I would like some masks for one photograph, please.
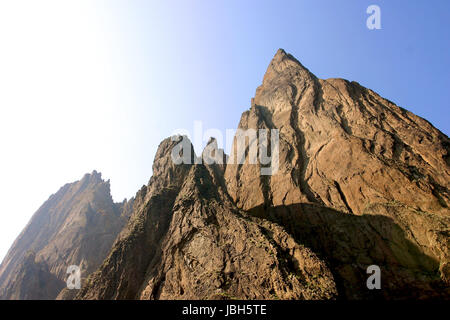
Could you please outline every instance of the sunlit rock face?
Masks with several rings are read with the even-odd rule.
[[[239,129],[275,128],[279,130],[279,171],[272,176],[261,176],[257,165],[227,165],[225,176],[228,192],[238,207],[263,218],[278,222],[300,243],[310,247],[326,259],[337,281],[340,295],[350,298],[369,298],[375,295],[365,287],[367,265],[375,264],[380,265],[386,285],[378,294],[387,298],[448,296],[443,280],[449,282],[449,189],[450,185],[449,138],[425,120],[398,106],[356,83],[341,79],[318,79],[293,57],[280,49],[268,67],[263,83],[257,90],[250,110],[242,114]]]

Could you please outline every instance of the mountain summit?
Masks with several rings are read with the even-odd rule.
[[[55,299],[66,285],[67,268],[72,265],[78,265],[82,271],[82,276],[86,277],[99,266],[109,251],[113,242],[127,220],[126,216],[121,215],[126,203],[115,204],[111,198],[109,181],[104,181],[98,171],[94,171],[90,174],[86,174],[80,181],[67,184],[45,202],[33,216],[28,224],[13,244],[0,267],[0,299]]]

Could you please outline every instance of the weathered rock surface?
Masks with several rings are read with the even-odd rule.
[[[114,245],[110,254],[98,271],[90,277],[88,285],[83,288],[78,298],[85,299],[223,299],[231,298],[250,299],[329,299],[336,296],[336,290],[332,275],[326,265],[309,249],[300,245],[280,227],[268,221],[252,217],[237,209],[223,188],[223,171],[218,165],[197,165],[166,166],[163,171],[160,163],[171,164],[170,151],[177,142],[167,139],[160,145],[153,170],[158,174],[153,176],[148,186],[143,188],[135,198],[139,203],[129,223]],[[166,179],[176,175],[177,179]]]
[[[0,299],[54,299],[66,285],[67,269],[70,265],[80,266],[82,277],[86,277],[99,266],[111,248],[113,242],[127,220],[127,211],[120,208],[127,207],[127,202],[120,204],[115,204],[111,198],[109,181],[103,181],[100,174],[95,171],[91,174],[87,174],[79,181],[64,186],[55,194],[50,197],[33,216],[29,223],[16,240],[0,266]]]
[[[373,264],[380,265],[385,285],[379,293],[387,298],[450,296],[443,281],[448,281],[449,251],[450,194],[449,139],[425,120],[403,109],[356,83],[340,79],[319,80],[290,55],[280,49],[269,66],[262,85],[258,88],[250,110],[243,113],[239,129],[279,129],[279,171],[271,176],[261,176],[259,166],[246,163],[242,165],[228,164],[225,175],[228,192],[239,207],[261,217],[280,223],[299,242],[314,250],[328,262],[338,284],[340,296],[348,298],[366,298],[374,295],[365,288],[366,266]]]
[[[321,80],[317,78],[291,56],[280,49],[269,66],[262,85],[258,88],[250,110],[243,113],[239,126],[240,129],[276,128],[280,130],[280,171],[266,182],[260,184],[259,168],[252,165],[228,166],[226,176],[229,193],[243,209],[250,209],[268,202],[275,206],[303,202],[319,203],[349,213],[362,214],[367,205],[397,200],[411,207],[448,217],[450,177],[449,160],[449,139],[425,120],[399,107],[356,83],[340,79]]]

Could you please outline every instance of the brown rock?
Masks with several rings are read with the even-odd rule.
[[[220,184],[218,173],[213,166],[198,165],[184,166],[185,171],[179,171],[178,183],[157,190],[154,186],[162,184],[159,180],[171,175],[173,167],[169,166],[154,175],[146,189],[152,191],[146,194],[127,227],[113,247],[112,252],[97,272],[90,277],[88,286],[82,289],[78,299],[226,299],[232,298],[249,299],[331,299],[337,294],[332,275],[325,264],[311,250],[300,245],[280,227],[270,222],[251,217],[236,208]],[[155,164],[165,163],[171,152],[166,147],[174,144],[167,138],[159,148]]]
[[[326,258],[339,285],[340,296],[351,298],[365,298],[373,296],[364,286],[365,270],[368,265],[376,264],[381,267],[386,285],[380,294],[387,298],[449,296],[441,280],[448,279],[449,243],[449,139],[425,120],[403,109],[356,83],[340,79],[320,80],[313,75],[294,58],[280,49],[269,66],[262,85],[258,88],[250,110],[243,114],[239,125],[241,129],[257,129],[262,128],[279,129],[280,142],[279,171],[272,176],[260,176],[258,167],[247,162],[243,165],[228,164],[225,175],[228,192],[239,207],[261,217],[280,223],[301,243],[308,246]]]
[[[100,174],[95,171],[91,174],[87,174],[79,181],[64,186],[55,194],[50,197],[33,216],[29,223],[16,240],[0,266],[0,299],[55,299],[59,292],[66,286],[67,268],[71,265],[80,266],[82,277],[86,277],[99,266],[109,251],[113,242],[127,220],[126,214],[121,216],[120,206],[126,206],[125,202],[120,205],[116,205],[111,198],[109,181],[103,181]],[[33,252],[33,256],[25,259],[26,264],[21,263],[28,252]],[[33,279],[28,286],[25,279]],[[32,283],[42,283],[39,287]],[[71,295],[65,292],[66,297]]]

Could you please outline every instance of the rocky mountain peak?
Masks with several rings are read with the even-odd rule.
[[[271,79],[272,81],[276,77],[278,81],[283,79],[286,80],[286,77],[290,77],[292,81],[293,80],[303,77],[306,79],[314,78],[314,75],[310,73],[308,69],[304,66],[293,56],[280,48],[276,53],[272,59],[268,67],[265,75],[263,81],[263,85],[271,83]]]
[[[295,57],[288,53],[283,49],[279,48],[272,59],[272,60],[269,65],[269,69],[271,67],[282,67],[283,63],[285,65],[289,65],[301,68],[306,69]]]
[[[85,174],[81,180],[82,181],[89,181],[89,183],[101,183],[105,181],[102,179],[102,175],[101,173],[96,171],[97,170],[93,170],[92,173],[89,173]]]
[[[283,50],[279,49],[270,63],[264,76],[262,84],[257,88],[254,99],[252,101],[252,105],[259,106],[270,111],[276,111],[276,113],[284,112],[290,109],[300,97],[303,97],[315,100],[314,91],[318,84],[318,79],[294,57]]]
[[[257,89],[252,109],[242,114],[239,129],[251,129],[277,128],[279,132],[280,167],[277,173],[268,177],[261,177],[259,169],[247,162],[242,165],[228,165],[225,174],[227,191],[239,207],[254,214],[280,223],[293,233],[314,229],[315,235],[323,227],[320,243],[299,234],[296,239],[335,259],[334,275],[342,280],[344,295],[357,297],[358,293],[347,288],[354,285],[350,279],[349,267],[344,265],[345,255],[339,248],[350,247],[365,251],[361,246],[362,239],[350,238],[345,240],[326,231],[345,224],[352,225],[363,237],[378,242],[373,246],[386,248],[379,256],[363,253],[372,257],[358,262],[359,266],[351,271],[352,277],[361,277],[365,260],[383,267],[392,279],[406,276],[402,271],[425,274],[431,271],[440,274],[441,279],[448,279],[449,251],[448,237],[450,192],[450,171],[445,159],[448,152],[448,137],[421,118],[356,83],[341,79],[318,79],[280,49],[270,65],[261,86]],[[435,283],[430,279],[423,281],[413,277],[414,281],[395,284],[400,291],[406,286],[414,287],[424,296],[433,292]],[[411,247],[407,258],[391,246],[392,241],[406,248]],[[375,226],[373,230],[363,230],[355,224]],[[322,220],[322,227],[316,228],[315,219]],[[382,261],[388,255],[393,264]],[[382,233],[385,240],[376,240]],[[341,257],[332,253],[337,249]],[[395,231],[386,233],[387,228]],[[401,295],[409,295],[405,290]]]
[[[85,277],[96,269],[109,251],[114,240],[128,218],[129,214],[121,214],[125,207],[129,212],[129,207],[124,204],[115,204],[111,198],[109,181],[105,182],[97,171],[84,175],[81,180],[67,184],[45,202],[33,216],[28,224],[16,240],[0,266],[0,299],[54,299],[61,291],[65,284],[67,266],[76,265],[81,268],[82,276]],[[48,280],[48,288],[41,288],[38,284]],[[27,288],[26,281],[31,280],[34,285]]]
[[[178,135],[167,138],[162,141],[159,146],[156,153],[153,165],[153,175],[150,180],[146,191],[149,195],[155,190],[170,187],[175,187],[179,188],[182,184],[191,164],[195,163],[196,157],[193,146],[190,140],[187,136],[182,136]]]

